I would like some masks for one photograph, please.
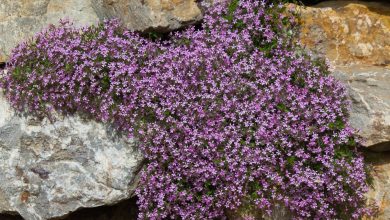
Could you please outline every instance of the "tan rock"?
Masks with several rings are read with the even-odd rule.
[[[107,18],[119,18],[128,28],[141,31],[153,29],[159,31],[169,31],[180,28],[186,25],[194,23],[202,19],[202,12],[195,0],[30,0],[0,0],[0,63],[6,61],[11,51],[17,44],[30,38],[49,24],[56,24],[62,18],[68,18],[74,22],[77,26],[91,25]]]
[[[351,125],[358,130],[360,135],[365,139],[364,145],[375,151],[390,151],[390,69],[384,66],[390,66],[390,3],[378,2],[346,1],[326,1],[311,7],[298,7],[301,13],[301,24],[300,41],[302,45],[326,57],[335,67],[334,75],[347,85],[352,103],[350,118]]]
[[[245,204],[242,206],[234,211],[227,211],[227,219],[232,220],[255,220],[259,219],[266,220],[286,220],[291,219],[291,214],[286,208],[281,205],[277,204],[274,205],[273,211],[271,215],[268,215],[264,214],[255,208],[248,205],[249,204]]]
[[[169,31],[180,28],[184,25],[191,24],[202,19],[202,13],[195,0],[92,0],[94,4],[94,8],[100,18],[107,18],[119,17],[128,28],[142,31],[150,29],[161,31]]]
[[[353,64],[390,65],[390,3],[380,2],[342,1],[327,1],[319,4],[313,7],[300,8],[302,28],[300,38],[303,45],[324,55],[336,65]]]
[[[379,153],[371,152],[366,152],[365,155],[368,162],[372,165],[373,171],[371,174],[372,176],[372,185],[369,191],[366,196],[368,201],[366,202],[370,205],[375,205],[377,210],[376,215],[370,218],[365,219],[378,220],[386,220],[390,219],[390,158],[390,152],[383,152]]]

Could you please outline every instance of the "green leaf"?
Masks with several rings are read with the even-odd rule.
[[[30,72],[31,72],[31,69],[28,67],[23,68],[21,67],[15,67],[12,73],[12,76],[16,81],[23,82],[26,80],[27,80],[27,74],[25,73]]]
[[[169,117],[171,114],[172,113],[168,110],[167,110],[165,111],[164,112],[164,116]]]
[[[206,181],[205,183],[206,195],[209,195],[210,196],[215,194],[216,188],[216,187],[212,185],[210,181]]]
[[[230,22],[232,22],[234,18],[234,13],[237,8],[239,4],[239,0],[232,0],[228,7],[228,11],[227,15],[223,16],[223,18]]]
[[[295,164],[296,158],[295,156],[291,156],[287,158],[287,165],[289,166],[293,166]]]
[[[339,159],[345,158],[349,160],[351,160],[353,157],[353,152],[347,147],[349,146],[341,146],[340,148],[336,149],[335,150],[335,157]]]
[[[228,7],[228,10],[229,14],[233,14],[237,8],[239,4],[239,0],[232,0]]]
[[[356,142],[354,138],[352,137],[350,138],[349,138],[348,142],[348,146],[352,146],[352,147],[356,146],[357,143]]]
[[[110,79],[107,75],[103,77],[101,81],[101,86],[103,91],[107,91],[109,89],[110,85]]]
[[[289,111],[287,107],[285,107],[287,106],[282,103],[278,103],[280,104],[276,104],[278,105],[276,106],[278,110],[279,109],[280,111],[287,112]]]
[[[341,130],[345,128],[345,124],[341,118],[338,118],[334,121],[336,122],[333,122],[329,123],[328,127],[333,130]]]
[[[238,20],[233,26],[235,29],[239,29],[240,30],[245,28],[245,24],[242,20]]]
[[[72,65],[67,63],[66,65],[65,63],[65,71],[67,72],[71,72],[73,69]]]

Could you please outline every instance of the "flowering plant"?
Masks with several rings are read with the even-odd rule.
[[[225,217],[227,210],[235,210],[245,205],[267,215],[271,213],[275,204],[283,204],[296,219],[329,219],[334,218],[357,219],[369,211],[364,206],[364,194],[367,190],[367,177],[362,155],[358,151],[358,145],[352,129],[347,121],[349,103],[345,88],[330,75],[326,65],[302,52],[293,40],[296,26],[295,16],[289,15],[281,4],[273,4],[267,1],[245,0],[233,0],[219,3],[208,9],[201,28],[190,27],[180,32],[172,33],[167,41],[149,40],[121,27],[118,21],[107,21],[99,25],[79,29],[66,22],[51,27],[36,35],[33,40],[19,45],[13,52],[7,67],[9,73],[1,78],[1,85],[13,106],[20,110],[27,110],[39,115],[48,115],[53,109],[64,114],[80,113],[98,120],[114,124],[117,128],[138,139],[146,161],[137,192],[140,209],[139,219],[209,219]]]

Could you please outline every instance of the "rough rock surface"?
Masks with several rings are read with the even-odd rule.
[[[376,206],[377,210],[377,215],[369,219],[376,220],[386,220],[390,219],[390,152],[369,152],[369,151],[365,153],[366,159],[372,166],[373,172],[371,173],[373,181],[372,186],[370,190],[366,196],[368,200],[368,204]]]
[[[324,55],[337,65],[352,64],[356,63],[361,64],[386,65],[390,65],[390,2],[372,2],[350,1],[326,1],[312,7],[300,8],[302,27],[300,39],[303,44],[309,48],[315,50]]]
[[[270,217],[269,215],[265,215],[254,208],[247,208],[250,206],[244,205],[236,211],[232,212],[227,212],[227,218],[230,220],[246,220],[251,219],[255,220],[259,219],[264,220],[287,220],[291,219],[291,215],[288,210],[284,207],[278,204],[276,204],[273,209],[273,212]]]
[[[106,18],[119,18],[128,28],[143,31],[152,29],[160,31],[170,31],[198,21],[202,18],[202,12],[195,0],[81,0],[36,0],[32,1],[20,0],[0,0],[0,62],[5,62],[12,49],[19,43],[30,38],[49,24],[56,24],[61,18],[70,18],[77,26],[90,25]],[[213,2],[212,0],[206,2]]]
[[[63,18],[68,18],[80,25],[88,25],[99,22],[99,19],[94,11],[90,0],[85,0],[81,1],[77,0],[36,0],[32,1],[14,0],[0,0],[0,62],[5,62],[12,49],[19,43],[30,38],[49,24],[56,23]]]
[[[367,161],[373,166],[372,176],[373,186],[367,194],[368,204],[377,206],[378,210],[377,215],[369,219],[382,220],[390,219],[390,126],[390,2],[333,1],[326,1],[312,7],[300,8],[302,15],[302,31],[300,35],[300,40],[304,46],[315,51],[329,59],[335,68],[334,75],[347,85],[352,103],[352,107],[350,115],[350,122],[353,127],[359,130],[359,134],[364,138],[367,149],[365,153]]]
[[[200,20],[202,17],[202,13],[195,0],[92,0],[94,4],[94,8],[100,18],[109,17],[107,18],[119,17],[129,29],[142,30],[151,29],[162,31],[168,31],[180,28],[184,25],[193,23]]]
[[[75,116],[62,118],[58,116],[52,124],[47,118],[40,120],[30,116],[19,116],[10,107],[0,91],[0,208],[0,212],[11,212],[18,213],[27,220],[34,220],[49,219],[55,217],[60,217],[80,208],[113,204],[132,196],[137,180],[136,176],[142,162],[142,156],[138,151],[132,139],[118,136],[108,127],[98,123]]]
[[[334,72],[335,76],[346,84],[349,90],[349,94],[352,101],[352,108],[350,118],[350,123],[354,128],[359,129],[359,133],[365,140],[364,145],[375,151],[390,151],[390,68],[379,67],[375,66],[360,66],[337,67],[337,68]]]
[[[352,105],[350,120],[353,127],[359,130],[360,135],[365,139],[364,145],[373,150],[380,151],[390,150],[390,34],[390,2],[374,2],[352,1],[325,1],[311,7],[297,7],[301,15],[301,25],[300,42],[307,48],[329,59],[336,70],[334,72],[335,76],[345,83],[349,89]]]

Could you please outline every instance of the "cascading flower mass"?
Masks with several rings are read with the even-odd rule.
[[[115,125],[118,129],[138,139],[146,161],[137,192],[139,199],[140,219],[205,219],[224,218],[227,210],[234,210],[246,206],[257,209],[265,215],[270,214],[275,204],[280,204],[287,208],[296,219],[357,219],[368,212],[364,205],[364,194],[367,190],[367,176],[362,155],[358,151],[358,145],[352,129],[347,122],[349,104],[344,87],[330,75],[326,65],[310,57],[293,42],[296,24],[295,16],[288,14],[283,4],[273,4],[267,1],[247,0],[234,0],[216,4],[208,9],[201,28],[190,27],[185,30],[171,34],[167,41],[150,40],[123,28],[117,20],[107,21],[97,26],[75,28],[68,22],[63,22],[58,26],[52,26],[37,35],[30,41],[21,44],[13,50],[6,72],[1,78],[1,86],[14,107],[39,115],[49,115],[52,110],[66,114],[80,114]]]

